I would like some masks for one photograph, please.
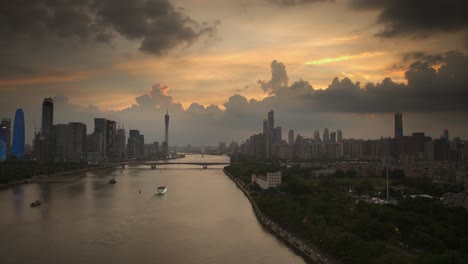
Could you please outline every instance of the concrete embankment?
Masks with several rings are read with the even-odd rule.
[[[336,263],[319,252],[316,246],[312,245],[294,237],[294,235],[288,232],[282,228],[276,223],[272,220],[265,216],[259,209],[253,198],[251,196],[249,191],[245,187],[242,182],[238,180],[234,177],[225,169],[223,169],[224,173],[236,184],[238,188],[242,190],[243,192],[249,200],[259,221],[265,226],[273,233],[276,235],[290,247],[301,254],[308,262],[317,263]]]

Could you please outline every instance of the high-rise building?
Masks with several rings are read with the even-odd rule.
[[[42,105],[42,123],[41,132],[46,136],[50,133],[53,125],[53,112],[54,106],[53,99],[51,98],[45,98]]]
[[[49,161],[49,158],[52,159],[49,154],[50,150],[51,144],[49,144],[50,140],[49,140],[52,136],[52,130],[50,130],[51,134],[50,132],[47,139],[44,135],[44,134],[39,131],[35,131],[33,142],[33,158],[38,161],[43,162]]]
[[[336,143],[336,137],[337,133],[335,132],[331,132],[330,135],[330,142],[332,143]]]
[[[268,113],[268,129],[269,131],[273,131],[274,129],[274,111],[272,110],[271,109]]]
[[[139,157],[142,158],[146,156],[145,149],[145,144],[144,135],[140,134],[139,137],[139,151],[140,149]]]
[[[116,133],[117,127],[116,122],[111,120],[107,120],[106,123],[106,152],[106,158],[109,160],[114,161],[118,158],[116,142],[117,135]]]
[[[5,144],[6,152],[7,157],[10,153],[11,155],[11,119],[9,118],[2,118],[1,122],[0,123],[0,140],[4,139],[3,140]]]
[[[103,118],[95,118],[94,121],[95,128],[94,129],[94,133],[96,134],[100,133],[102,137],[101,144],[99,151],[96,152],[101,153],[102,157],[107,157],[107,151],[106,153],[107,148],[107,144],[106,146],[107,140],[107,119]]]
[[[340,144],[343,140],[342,130],[341,132],[341,130],[337,130],[337,140]]]
[[[265,154],[263,155],[267,158],[269,158],[270,148],[269,132],[268,129],[269,129],[268,124],[268,120],[266,119],[264,119],[263,124],[263,135],[264,139],[263,140],[264,144],[264,148]]]
[[[140,134],[139,130],[129,130],[129,134],[127,146],[127,158],[130,159],[134,159],[139,158],[140,150],[140,142],[139,144],[140,138]]]
[[[267,133],[268,137],[267,138],[267,142],[263,142],[267,145],[267,152],[265,157],[268,159],[271,157],[272,151],[272,145],[274,141],[273,139],[274,135],[274,111],[272,110],[271,109],[268,113],[268,121],[267,119],[268,125],[268,129]]]
[[[443,131],[443,135],[442,138],[448,141],[449,139],[449,133],[448,129],[444,129]]]
[[[293,145],[294,143],[294,130],[289,130],[288,137],[288,143],[289,145]]]
[[[94,133],[100,133],[102,136],[102,141],[101,150],[99,151],[102,155],[102,157],[109,160],[113,160],[117,159],[118,154],[117,153],[116,138],[116,134],[117,126],[115,121],[104,119],[106,118],[95,118],[94,120],[95,126]]]
[[[314,133],[314,141],[318,141],[316,142],[320,141],[320,132],[317,130],[315,130]]]
[[[168,139],[169,134],[168,129],[169,131],[169,121],[170,117],[168,113],[168,109],[166,110],[165,119],[165,141],[163,143],[163,150],[166,154],[169,150],[169,137]]]
[[[329,132],[328,128],[325,128],[323,135],[323,141],[326,143],[330,142],[329,141]]]
[[[395,138],[399,138],[403,137],[403,126],[402,113],[395,113],[394,117],[395,125]]]
[[[16,157],[17,160],[23,160],[24,158],[25,144],[25,135],[24,118],[24,114],[22,109],[17,109],[15,115],[13,131],[12,155]]]
[[[273,131],[273,139],[272,143],[275,144],[280,144],[282,141],[282,128],[280,127],[275,127]]]
[[[70,162],[80,162],[84,160],[84,155],[86,151],[87,126],[80,122],[70,122],[68,126],[68,137],[67,141],[68,141],[66,160]]]
[[[69,141],[70,133],[69,124],[56,124],[58,125],[53,125],[52,132],[52,136],[55,140],[54,141],[54,152],[55,156],[54,160],[57,162],[68,162],[68,149],[70,145],[71,145]]]
[[[116,146],[117,160],[125,160],[126,154],[125,148],[126,144],[126,134],[125,129],[118,128],[116,132]]]

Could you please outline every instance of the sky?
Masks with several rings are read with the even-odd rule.
[[[216,145],[218,141],[244,141],[249,135],[262,132],[262,123],[270,109],[275,110],[275,125],[282,127],[284,140],[289,129],[306,137],[312,137],[314,130],[342,130],[345,138],[376,138],[393,136],[393,112],[403,112],[404,135],[419,131],[438,139],[444,129],[449,129],[450,135],[468,139],[468,3],[463,0],[229,0],[17,0],[0,4],[0,117],[13,118],[17,107],[25,111],[26,142],[31,142],[35,129],[40,129],[42,100],[51,96],[55,103],[54,123],[82,122],[88,125],[88,134],[94,130],[93,118],[102,116],[116,121],[126,129],[139,129],[147,142],[162,141],[164,137],[164,114],[168,108],[170,116],[170,145],[201,144]]]

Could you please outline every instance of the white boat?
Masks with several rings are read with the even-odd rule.
[[[167,191],[167,187],[165,186],[159,186],[157,189],[156,193],[161,195],[166,193]]]

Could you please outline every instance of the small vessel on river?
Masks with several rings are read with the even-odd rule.
[[[30,204],[30,207],[36,207],[41,205],[41,201],[37,200],[33,202]]]
[[[115,174],[113,174],[113,178],[109,180],[109,182],[107,183],[111,184],[115,184],[116,182],[115,178]]]
[[[157,189],[156,194],[161,195],[165,194],[167,191],[167,187],[165,186],[159,186]]]

